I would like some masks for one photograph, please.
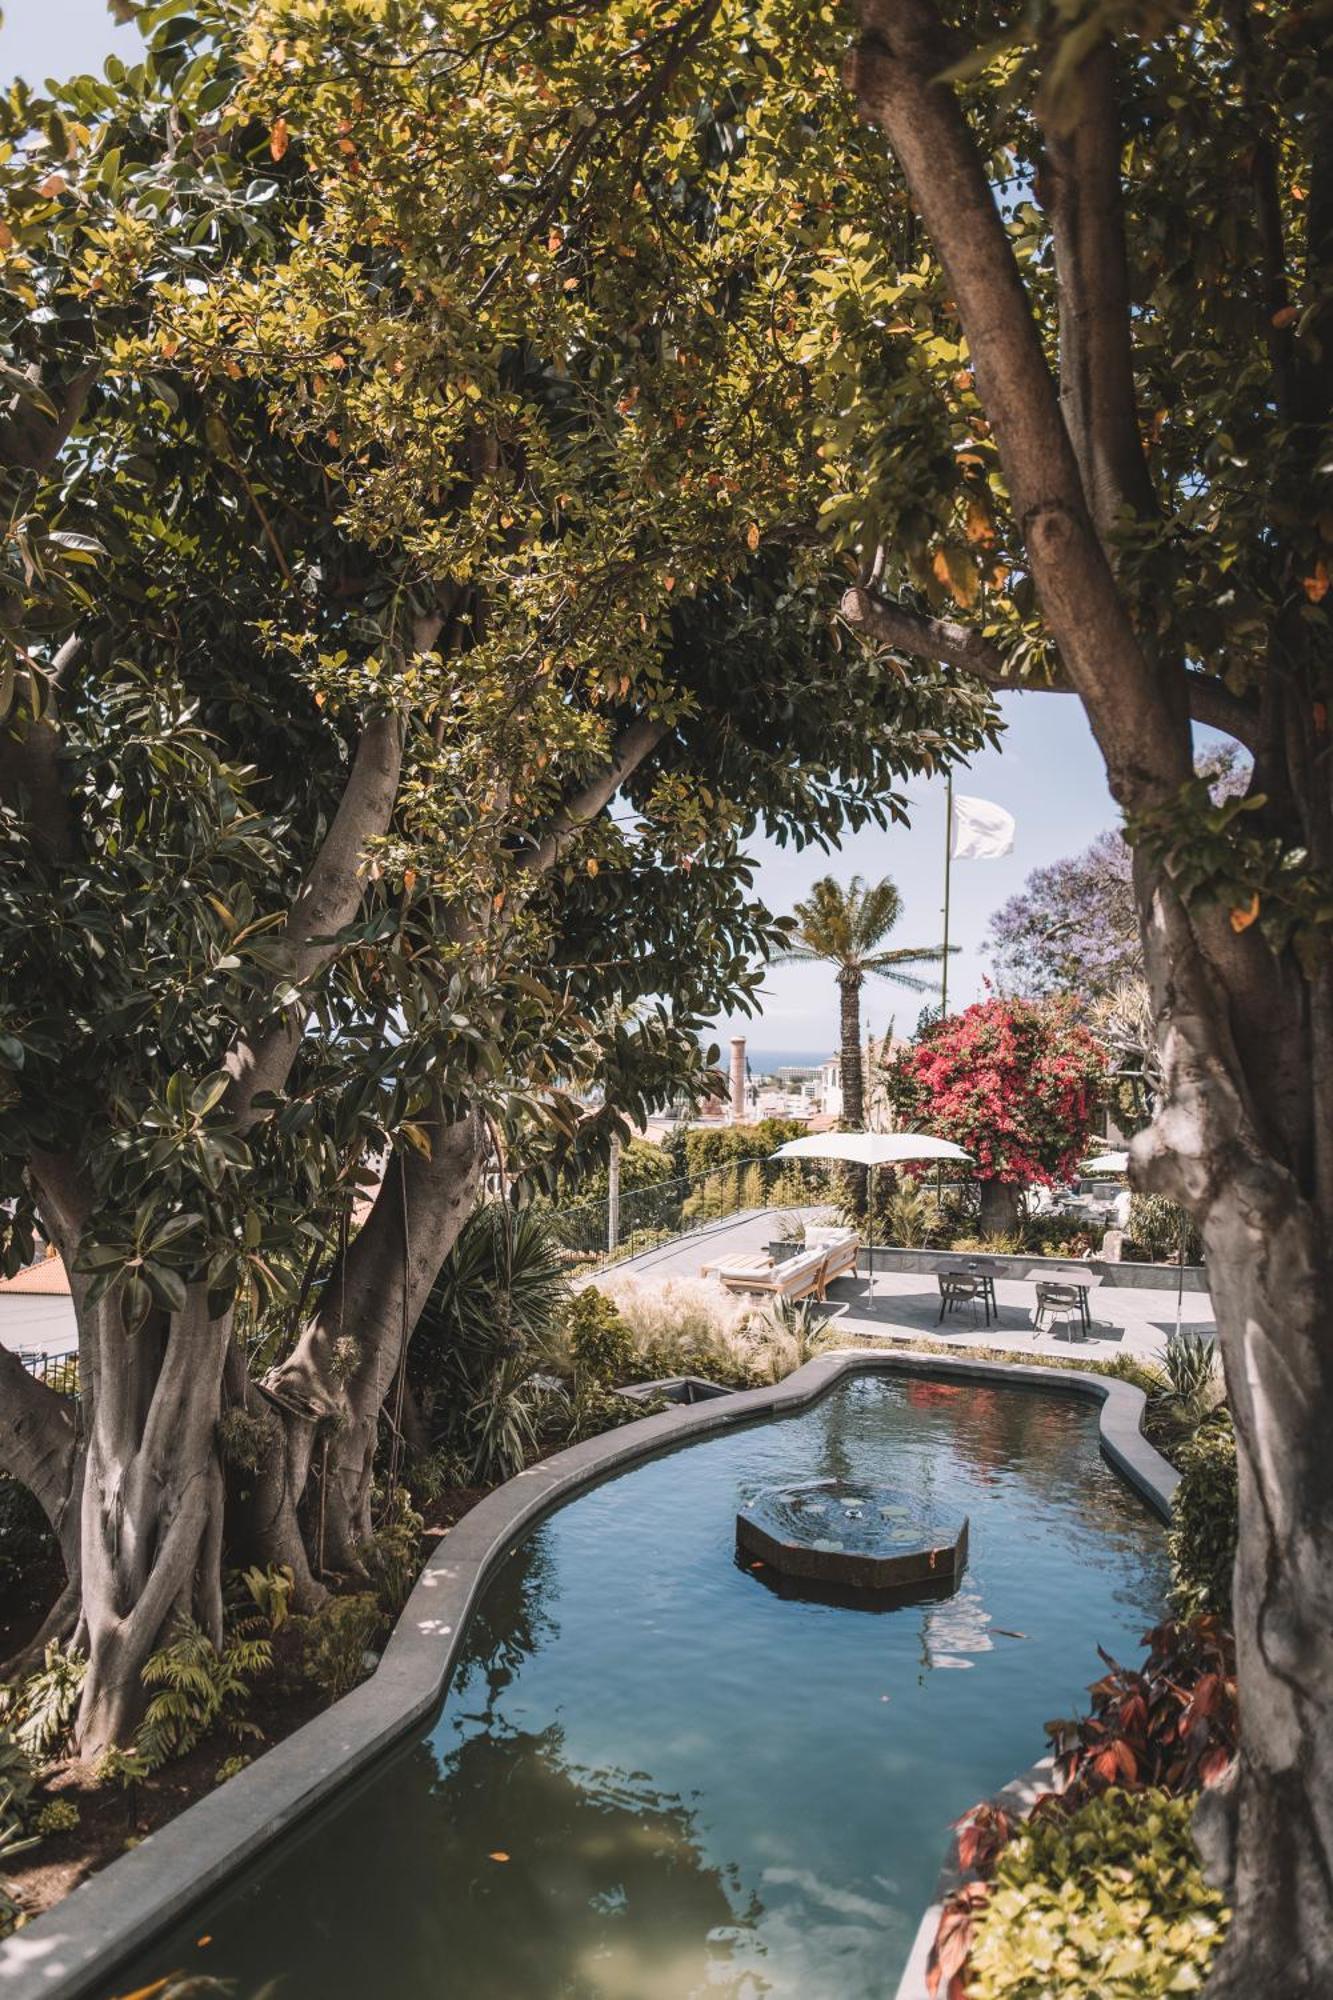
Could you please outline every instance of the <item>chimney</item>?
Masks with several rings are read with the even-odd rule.
[[[731,1115],[733,1123],[743,1123],[745,1119],[746,1041],[744,1037],[733,1037],[730,1044],[731,1054],[730,1071],[731,1093]]]

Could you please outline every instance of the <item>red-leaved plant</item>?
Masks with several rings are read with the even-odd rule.
[[[1075,1807],[1112,1784],[1129,1788],[1160,1787],[1175,1795],[1217,1783],[1228,1770],[1236,1748],[1238,1729],[1234,1645],[1216,1617],[1202,1616],[1191,1620],[1161,1624],[1147,1636],[1149,1654],[1141,1669],[1124,1668],[1099,1649],[1109,1672],[1091,1688],[1092,1708],[1088,1716],[1046,1725],[1054,1749],[1061,1796]]]

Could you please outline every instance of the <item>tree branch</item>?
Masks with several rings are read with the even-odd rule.
[[[305,883],[290,912],[280,936],[284,980],[301,988],[330,960],[336,947],[328,940],[355,918],[366,889],[362,866],[368,842],[388,830],[398,791],[406,733],[405,717],[398,710],[373,719],[364,727],[338,809]],[[237,1125],[243,1129],[252,1119],[254,1098],[262,1092],[282,1089],[302,1038],[303,1002],[295,1001],[257,1032],[241,1034],[223,1062],[232,1079],[227,1102]]]
[[[278,939],[283,980],[301,988],[334,957],[333,935],[352,922],[361,906],[365,885],[362,869],[368,843],[388,831],[398,795],[407,730],[407,715],[397,709],[371,719],[364,727],[337,812]],[[232,1078],[226,1105],[239,1129],[251,1123],[256,1096],[283,1088],[300,1044],[305,1003],[296,1000],[256,1032],[239,1034],[223,1065]],[[435,646],[445,619],[439,610],[417,619],[413,632],[414,653],[427,653]]]
[[[1089,509],[1105,544],[1123,509],[1145,517],[1157,509],[1140,434],[1134,380],[1129,286],[1121,184],[1121,142],[1115,56],[1107,37],[1082,61],[1058,104],[1059,117],[1046,117],[1048,205],[1052,221],[1059,313],[1060,403],[1078,461]]]
[[[0,1467],[35,1496],[59,1539],[73,1486],[77,1443],[74,1400],[60,1395],[32,1375],[14,1352],[0,1345]]]
[[[952,89],[937,80],[950,52],[930,0],[862,0],[863,36],[850,69],[861,111],[884,128],[944,267],[969,347],[978,391],[992,426],[1014,512],[1023,532],[1044,615],[1104,753],[1112,790],[1125,808],[1146,806],[1174,795],[1193,769],[1183,698],[1177,716],[1162,694],[1140,646],[1092,520],[1028,298],[978,152]]]
[[[669,724],[644,718],[630,725],[614,745],[610,762],[561,808],[546,831],[518,858],[518,868],[527,874],[548,872],[576,837],[609,803],[622,784],[668,734]]]
[[[27,371],[34,395],[18,394],[9,414],[0,423],[0,466],[15,472],[40,475],[48,471],[82,413],[100,370],[97,363],[90,363],[78,370],[58,391],[49,391],[42,382],[37,363]],[[44,409],[38,396],[51,406]]]
[[[59,764],[60,739],[57,731],[48,721],[27,721],[21,736],[10,730],[0,734],[0,800],[26,819],[40,851],[49,862],[62,863],[72,861],[78,853],[77,834]]]
[[[1007,672],[1003,653],[976,630],[954,621],[936,618],[893,604],[856,585],[845,593],[840,606],[842,618],[864,635],[912,658],[941,661],[966,671],[997,691],[1073,694],[1077,692],[1071,679],[1063,673],[1044,681],[1025,680]],[[1259,738],[1260,720],[1256,711],[1211,675],[1189,671],[1185,677],[1191,719],[1230,735],[1253,752]]]

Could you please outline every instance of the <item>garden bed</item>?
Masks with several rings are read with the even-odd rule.
[[[188,1752],[126,1787],[106,1781],[75,1760],[62,1760],[50,1768],[42,1787],[44,1798],[73,1805],[79,1814],[77,1827],[43,1835],[37,1846],[6,1861],[3,1878],[26,1920],[50,1910],[83,1881],[177,1817],[185,1809],[217,1789],[219,1769],[240,1756],[250,1763],[299,1729],[329,1704],[322,1690],[309,1683],[272,1686],[258,1681],[245,1715],[260,1733],[241,1742],[224,1732],[214,1732]],[[459,1487],[442,1493],[427,1510],[418,1551],[423,1565],[452,1527],[491,1489]],[[43,1613],[24,1616],[36,1631]],[[17,1624],[11,1628],[18,1644],[25,1636]]]

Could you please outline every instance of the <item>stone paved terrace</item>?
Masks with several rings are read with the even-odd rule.
[[[948,1342],[951,1347],[990,1346],[1038,1358],[1046,1353],[1086,1356],[1090,1362],[1121,1353],[1157,1359],[1177,1319],[1176,1289],[1134,1289],[1103,1285],[1090,1293],[1093,1333],[1085,1340],[1071,1340],[1062,1325],[1036,1335],[1030,1322],[1036,1295],[1032,1283],[1000,1278],[995,1285],[999,1314],[987,1328],[980,1306],[974,1316],[967,1306],[939,1323],[940,1297],[934,1276],[876,1270],[872,1297],[862,1252],[862,1269],[830,1285],[827,1310],[838,1331],[860,1342],[925,1334]],[[772,1211],[759,1211],[700,1231],[616,1264],[613,1271],[646,1277],[698,1276],[703,1264],[732,1253],[764,1250],[774,1233],[775,1217]],[[1185,1290],[1181,1304],[1181,1326],[1213,1337],[1216,1331],[1207,1294]]]

